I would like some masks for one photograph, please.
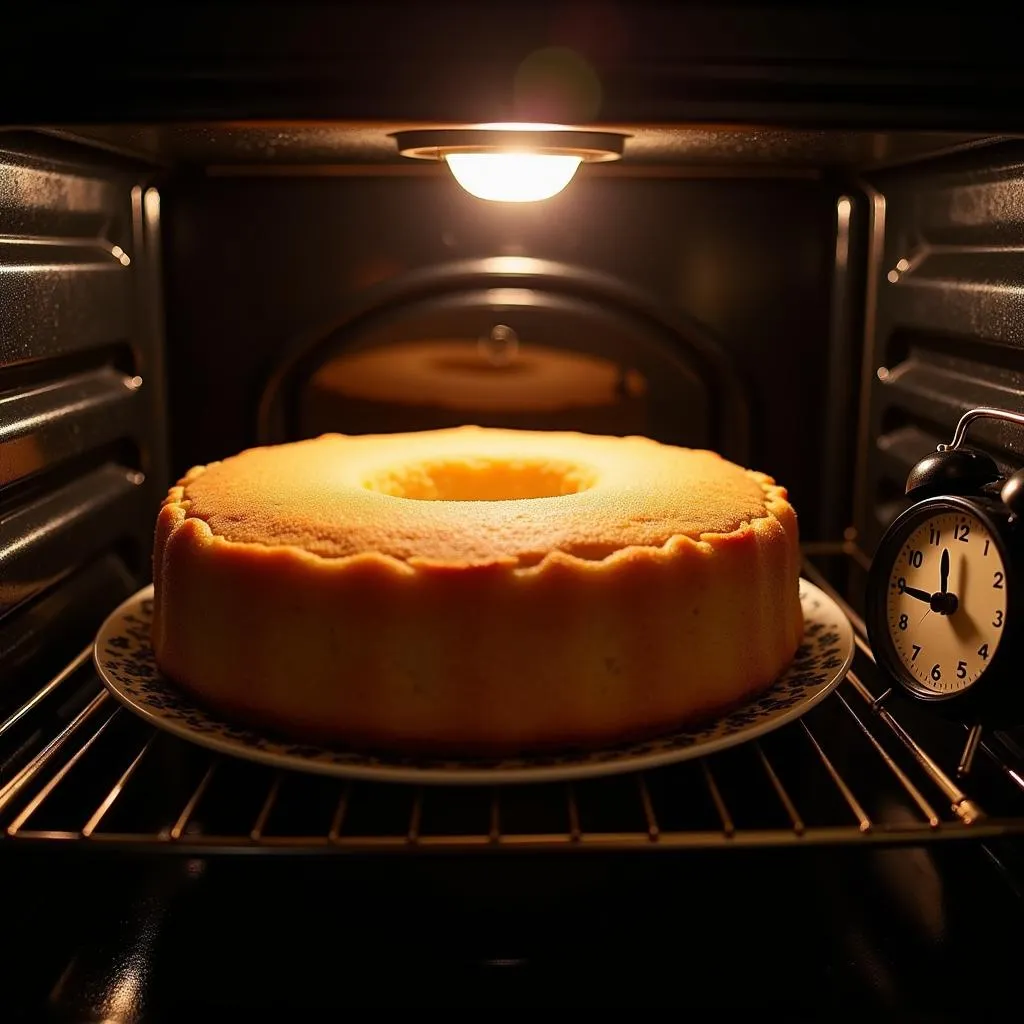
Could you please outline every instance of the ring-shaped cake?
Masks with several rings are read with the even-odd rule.
[[[249,451],[191,471],[170,491],[159,514],[154,550],[154,651],[162,671],[197,698],[225,715],[299,738],[397,750],[496,755],[611,743],[652,734],[722,712],[766,688],[790,662],[802,637],[797,522],[785,490],[767,476],[732,464],[713,452],[672,447],[644,438],[463,427],[374,437],[332,435]]]

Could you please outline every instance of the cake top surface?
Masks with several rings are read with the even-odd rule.
[[[502,354],[467,340],[425,340],[406,342],[342,355],[325,363],[313,376],[313,386],[349,397],[373,401],[442,406],[455,409],[501,411],[545,410],[613,403],[645,392],[644,380],[636,370],[625,371],[615,363],[597,356],[524,343]]]
[[[329,558],[376,552],[402,560],[466,564],[510,563],[533,566],[553,550],[597,560],[628,546],[662,546],[673,537],[730,534],[785,502],[785,491],[765,475],[743,469],[712,452],[668,446],[643,437],[615,438],[564,432],[542,432],[462,427],[405,434],[352,436],[332,434],[288,444],[252,449],[189,473],[172,496],[182,503],[188,516],[204,520],[213,534],[233,542],[294,547]]]

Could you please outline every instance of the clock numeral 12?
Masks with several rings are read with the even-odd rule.
[[[970,531],[970,526],[967,524],[954,525],[953,535],[954,533],[954,539],[962,542],[967,543]]]

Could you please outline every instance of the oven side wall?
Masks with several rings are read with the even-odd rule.
[[[167,479],[159,254],[159,197],[142,170],[37,134],[0,131],[0,708],[12,707],[88,644],[107,611],[148,579],[153,515]]]
[[[855,512],[859,546],[870,556],[887,526],[908,505],[903,494],[908,473],[919,459],[950,439],[964,412],[981,405],[1024,412],[1024,149],[1017,142],[989,146],[872,177],[867,187],[872,217],[869,253],[863,383]],[[983,420],[971,427],[967,443],[990,453],[1005,472],[1020,467],[1024,459],[1024,428],[995,420]]]

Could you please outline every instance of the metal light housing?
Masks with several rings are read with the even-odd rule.
[[[549,198],[561,192],[569,183],[582,163],[606,162],[622,158],[626,136],[621,133],[570,128],[556,125],[509,123],[462,128],[416,129],[393,133],[401,155],[416,159],[443,160],[463,190],[481,199],[502,202],[532,202]]]

